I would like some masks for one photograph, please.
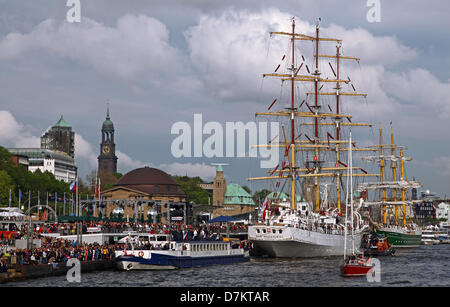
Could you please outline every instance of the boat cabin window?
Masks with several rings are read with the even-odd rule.
[[[167,241],[166,238],[166,236],[157,236],[157,241]]]
[[[282,233],[282,229],[279,229],[279,233],[281,234]]]
[[[255,232],[260,233],[260,230],[258,229],[255,230],[257,231]]]
[[[266,231],[267,230],[263,229],[263,233],[266,233]]]
[[[276,229],[274,229],[271,231],[275,234],[276,233]]]

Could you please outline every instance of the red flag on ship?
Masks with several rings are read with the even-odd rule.
[[[266,213],[268,206],[268,198],[266,197],[261,208],[261,213],[263,217],[264,222],[266,218]]]

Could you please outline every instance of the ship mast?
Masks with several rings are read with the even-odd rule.
[[[311,36],[295,33],[295,19],[292,17],[292,32],[271,32],[270,34],[290,36],[292,60],[288,69],[291,73],[276,73],[280,66],[279,64],[274,73],[264,74],[263,77],[274,77],[279,78],[283,81],[291,81],[291,97],[290,106],[286,111],[269,111],[278,99],[275,99],[269,107],[267,112],[257,112],[255,116],[262,115],[290,117],[291,140],[287,140],[283,126],[284,141],[262,145],[256,145],[256,147],[276,147],[285,148],[284,157],[288,157],[288,166],[278,164],[273,170],[268,171],[270,176],[251,178],[247,180],[289,179],[291,186],[291,209],[296,210],[296,179],[301,178],[314,178],[314,202],[315,212],[320,210],[320,196],[319,181],[320,177],[329,178],[338,177],[336,188],[338,196],[337,202],[339,211],[341,213],[340,177],[348,177],[346,173],[340,174],[349,167],[341,161],[339,151],[345,151],[345,148],[340,149],[340,144],[351,142],[340,138],[340,126],[371,126],[370,124],[352,123],[351,116],[340,113],[340,95],[357,96],[366,96],[366,94],[350,93],[340,93],[340,83],[348,84],[350,79],[341,80],[339,75],[333,72],[337,79],[322,78],[319,69],[319,58],[336,58],[338,73],[341,59],[359,60],[359,58],[345,57],[340,54],[340,48],[341,40],[332,38],[320,38],[319,33],[319,23],[317,23],[315,36]],[[311,74],[308,67],[304,61],[297,68],[295,61],[295,40],[306,40],[315,42],[315,71]],[[314,92],[306,95],[314,95],[314,104],[310,106],[305,100],[300,104],[299,109],[305,104],[309,111],[301,112],[295,106],[295,82],[314,82]],[[295,117],[306,118],[312,118],[313,122],[304,122],[299,125],[314,125],[314,136],[313,140],[304,133],[295,137]],[[321,107],[318,100],[319,95],[336,95],[336,112],[325,113],[320,111]],[[322,167],[319,155],[321,151],[336,151],[336,167]],[[304,168],[297,167],[295,161],[295,152],[300,151],[314,151],[314,161],[307,161]],[[326,41],[338,43],[336,55],[319,55],[319,41]],[[336,126],[335,138],[328,132],[328,139],[321,140],[319,134],[319,126]],[[329,93],[320,93],[319,82],[329,82],[336,83],[336,91]],[[363,174],[353,174],[353,176],[379,176],[379,174],[369,174],[359,167],[353,167],[353,169],[362,170]],[[353,151],[374,150],[373,148],[356,148],[352,141]],[[308,75],[298,75],[303,66],[308,71]],[[327,118],[335,120],[332,122],[322,122]],[[296,140],[302,135],[308,140]],[[342,123],[343,118],[348,119],[348,123]]]
[[[405,188],[403,188],[401,189],[402,193],[402,200],[403,204],[402,204],[403,222],[403,227],[407,226],[406,225],[406,215],[405,196]],[[401,179],[402,181],[406,181],[406,178],[404,174],[404,163],[403,154],[403,150],[400,150],[400,154],[401,162],[400,161],[401,169]]]
[[[291,78],[291,109],[290,107],[291,115],[291,140],[290,144],[291,158],[290,164],[291,186],[291,210],[296,210],[296,192],[295,185],[296,181],[295,172],[295,116],[294,114],[296,110],[294,106],[295,96],[294,88],[295,88],[295,44],[295,18],[292,18],[292,52],[291,73],[292,77]]]
[[[385,180],[384,162],[384,158],[383,151],[384,153],[383,142],[382,128],[380,124],[379,132],[380,142],[380,151],[381,161],[380,165],[381,171],[381,183],[383,184]],[[383,219],[385,226],[387,223],[387,207],[385,203],[386,201],[386,189],[382,187],[382,192],[383,212]]]
[[[379,148],[379,155],[375,156],[363,157],[364,160],[380,163],[381,173],[381,182],[365,183],[359,185],[359,189],[382,189],[382,197],[381,201],[375,202],[366,202],[367,205],[373,205],[378,204],[382,206],[383,218],[383,224],[387,226],[387,206],[394,206],[395,214],[395,222],[398,226],[398,206],[402,204],[403,210],[403,226],[406,226],[406,205],[414,203],[412,200],[406,200],[405,195],[405,190],[413,188],[417,188],[422,186],[419,182],[413,181],[407,181],[404,172],[404,161],[411,161],[412,159],[403,156],[403,149],[407,147],[394,144],[394,138],[392,124],[391,125],[391,144],[383,144],[382,133],[382,129],[380,125],[380,145],[370,146],[374,148]],[[385,166],[384,161],[391,161],[393,181],[386,181],[384,176]],[[401,176],[400,180],[397,180],[396,167],[396,160],[400,160]],[[393,190],[393,198],[387,199],[386,194],[386,189]],[[401,189],[402,193],[402,197],[401,201],[397,200],[397,189]],[[391,155],[385,155],[385,151],[389,149],[391,150]],[[396,155],[396,149],[399,149],[400,155]]]
[[[392,145],[391,151],[391,155],[394,156],[395,156],[394,140],[393,128],[392,127],[392,121],[391,124],[391,147]],[[392,173],[393,181],[396,181],[396,166],[395,159],[392,159],[392,164],[391,169],[392,167]],[[398,205],[394,205],[395,209],[395,222],[397,226],[398,224]],[[397,202],[397,189],[394,188],[393,190],[394,202]]]

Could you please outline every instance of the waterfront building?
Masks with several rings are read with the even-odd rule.
[[[118,159],[115,153],[115,149],[114,134],[115,134],[114,125],[110,118],[109,109],[109,104],[107,107],[107,113],[105,121],[103,122],[101,131],[102,139],[100,146],[100,154],[98,157],[98,175],[101,179],[101,183],[106,183],[111,181],[111,177],[117,172],[117,161]]]
[[[223,205],[218,207],[214,209],[214,216],[229,216],[240,215],[246,213],[251,213],[256,210],[256,206],[253,200],[251,195],[239,185],[234,183],[231,183],[226,186]]]
[[[74,134],[72,128],[64,119],[62,114],[60,118],[52,127],[49,127],[41,136],[40,148],[7,148],[12,155],[13,162],[17,165],[22,165],[32,172],[34,172],[39,169],[42,173],[48,171],[54,175],[56,179],[69,183],[75,180],[77,172],[77,166],[75,165],[74,154],[75,149]]]
[[[445,219],[445,220],[450,222],[450,204],[444,202],[440,202],[436,207],[436,219],[440,220],[441,219]]]
[[[39,169],[42,173],[47,171],[53,174],[57,180],[60,180],[68,183],[73,181],[76,178],[77,170],[74,159],[70,156],[63,152],[53,151],[48,149],[32,148],[8,148],[9,152],[14,156],[26,157],[28,160],[28,171],[34,172]]]
[[[122,217],[132,219],[136,216],[147,221],[166,223],[170,221],[182,221],[186,215],[186,193],[182,190],[180,186],[170,175],[159,169],[146,167],[133,170],[122,176],[114,186],[106,190],[102,191],[102,203],[104,204],[103,213],[108,217],[117,213]],[[95,211],[94,216],[99,216],[98,210]]]
[[[64,119],[62,114],[58,122],[54,126],[50,127],[45,131],[41,137],[41,149],[46,149],[57,152],[61,152],[65,153],[74,159],[75,149],[75,134],[72,130],[72,128]]]
[[[11,159],[15,166],[18,167],[19,165],[23,167],[27,170],[29,169],[29,161],[28,157],[24,155],[16,154],[17,155],[12,155]]]
[[[433,204],[433,201],[425,199],[423,202],[414,205],[414,209],[416,218],[418,223],[423,223],[426,218],[431,218],[435,219],[436,217],[436,209]]]

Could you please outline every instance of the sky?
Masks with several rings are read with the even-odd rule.
[[[101,139],[100,129],[106,114],[106,102],[110,101],[110,114],[116,130],[115,137],[119,171],[125,173],[137,167],[148,166],[156,167],[174,175],[199,176],[209,182],[215,175],[215,163],[228,163],[224,168],[227,181],[249,186],[254,191],[263,185],[247,181],[248,177],[263,175],[268,171],[260,167],[260,158],[220,156],[174,157],[171,147],[177,135],[172,133],[174,123],[184,122],[193,127],[194,114],[202,114],[203,123],[216,122],[225,127],[226,122],[255,122],[255,112],[264,112],[276,97],[280,101],[273,107],[280,110],[287,105],[289,93],[275,79],[263,78],[262,73],[273,73],[279,63],[286,72],[286,61],[281,61],[282,56],[289,53],[289,39],[268,35],[272,31],[291,31],[291,18],[295,17],[297,32],[312,35],[319,16],[321,33],[326,37],[341,38],[344,55],[361,58],[360,63],[344,63],[341,70],[344,77],[350,77],[358,92],[367,93],[367,98],[343,98],[342,110],[353,116],[353,121],[373,124],[372,128],[353,129],[353,136],[361,147],[378,143],[378,127],[383,126],[385,143],[390,141],[389,128],[392,121],[396,143],[409,147],[405,154],[414,158],[407,165],[407,178],[420,181],[424,188],[443,196],[450,196],[450,136],[449,131],[450,103],[450,45],[449,41],[450,5],[449,1],[379,0],[379,22],[369,22],[367,15],[376,1],[356,0],[215,1],[187,0],[146,1],[140,0],[81,0],[80,23],[67,21],[68,5],[62,0],[16,1],[0,0],[0,145],[7,147],[38,147],[40,135],[63,115],[76,133],[76,160],[81,177],[96,169]],[[299,41],[296,62],[302,54],[307,58],[306,63],[313,67],[312,43]],[[303,100],[311,85],[299,85],[296,99]],[[328,60],[320,62],[320,70],[331,77]],[[321,43],[322,52],[335,52],[335,44]],[[320,103],[333,105],[331,98],[323,97]]]

